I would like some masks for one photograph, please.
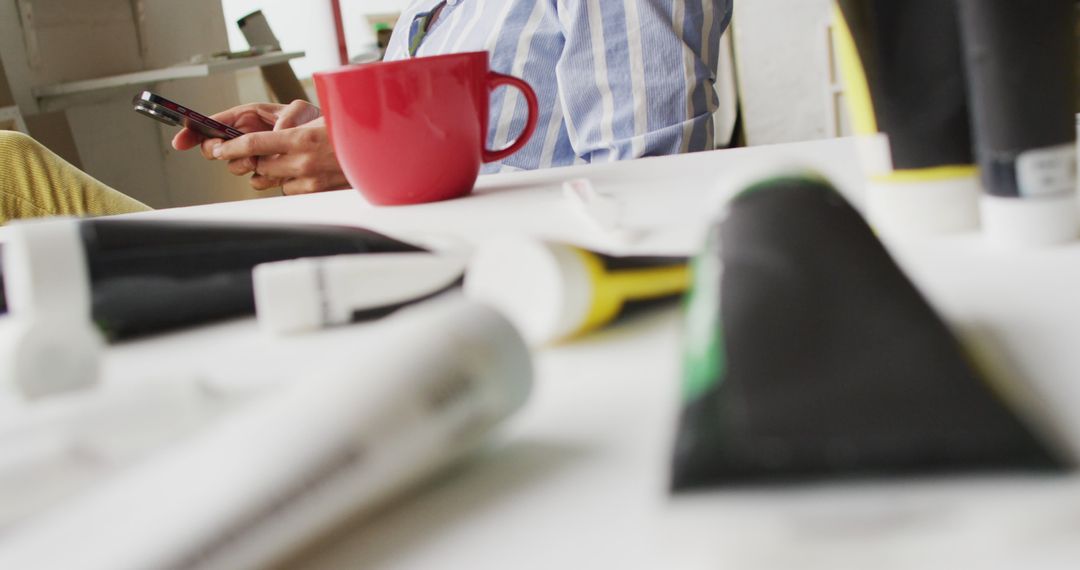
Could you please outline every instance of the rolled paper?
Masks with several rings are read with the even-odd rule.
[[[312,345],[311,362],[329,363],[273,393],[265,394],[183,442],[160,452],[98,487],[6,533],[0,544],[0,568],[73,568],[99,570],[163,568],[254,569],[276,562],[347,519],[363,516],[478,447],[497,424],[524,404],[532,384],[530,353],[513,327],[495,311],[459,298],[418,305],[377,324],[385,330],[374,346],[345,358]]]

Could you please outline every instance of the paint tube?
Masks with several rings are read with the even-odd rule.
[[[90,389],[98,384],[104,349],[104,337],[91,321],[90,281],[85,252],[80,241],[79,227],[74,223],[30,220],[14,222],[5,228],[4,283],[9,313],[0,317],[0,408],[20,407],[29,401],[74,391]]]
[[[252,271],[257,264],[313,256],[425,251],[420,248],[365,229],[330,226],[112,219],[77,220],[66,219],[41,223],[75,225],[74,239],[81,239],[89,272],[93,318],[110,339],[119,339],[228,318],[254,314]],[[19,270],[8,266],[8,272]]]
[[[530,343],[537,345],[568,338],[598,329],[637,309],[680,298],[690,284],[687,258],[665,256],[615,257],[569,245],[525,239],[507,239],[491,243],[477,250],[467,267],[465,289],[467,296],[492,304],[511,319]]]
[[[1068,460],[1012,396],[1023,384],[1004,390],[973,367],[963,347],[891,257],[861,216],[823,178],[795,172],[751,184],[730,202],[723,217],[712,227],[705,250],[694,262],[693,285],[686,304],[683,406],[675,443],[671,483],[675,491],[731,484],[803,481],[848,477],[982,471],[1060,470]]]
[[[1075,115],[1077,50],[1075,32],[1075,3],[1071,0],[1045,0],[1038,2],[1018,2],[1006,0],[960,0],[959,4],[969,80],[971,106],[985,195],[981,203],[985,231],[992,240],[1015,245],[1046,245],[1074,240],[1078,233],[1076,188],[1077,172]]]
[[[308,332],[328,327],[383,317],[406,306],[429,299],[456,287],[461,283],[466,261],[464,256],[435,254],[426,252],[374,255],[346,255],[321,258],[309,258],[258,265],[254,272],[254,287],[257,319],[262,329],[272,334],[287,334]]]
[[[972,148],[962,52],[954,2],[936,0],[837,0],[834,30],[851,117],[856,134],[862,138],[863,163],[869,179],[865,208],[867,217],[878,230],[897,235],[930,235],[977,229],[980,191]]]
[[[348,519],[356,520],[478,447],[497,424],[524,404],[531,386],[530,353],[513,327],[496,312],[460,298],[411,307],[379,324],[385,331],[372,345],[352,355],[334,354],[313,344],[310,362],[323,362],[325,367],[253,401],[186,441],[161,452],[97,488],[8,532],[0,543],[0,568],[77,568],[84,570],[179,568],[244,570],[277,562]]]

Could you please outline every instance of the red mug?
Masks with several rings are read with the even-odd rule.
[[[383,205],[416,204],[462,197],[471,192],[483,163],[501,160],[521,150],[535,131],[538,114],[536,94],[524,80],[490,71],[488,52],[471,52],[351,66],[314,75],[315,84],[336,156],[350,184],[371,203]],[[515,87],[524,94],[529,110],[526,126],[520,136],[505,149],[494,151],[485,148],[488,136],[490,93],[501,85]]]

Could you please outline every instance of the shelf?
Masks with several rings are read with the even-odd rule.
[[[33,96],[37,98],[43,110],[51,111],[65,108],[77,103],[83,103],[97,95],[103,94],[119,89],[147,85],[163,81],[201,77],[253,67],[260,67],[282,63],[305,56],[305,52],[296,52],[276,52],[250,57],[215,60],[198,64],[183,64],[170,67],[92,79],[36,87],[32,89]]]

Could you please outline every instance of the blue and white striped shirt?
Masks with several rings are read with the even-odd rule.
[[[714,86],[721,34],[730,20],[733,0],[448,0],[414,52],[416,56],[488,50],[493,70],[525,79],[537,93],[540,109],[537,131],[527,146],[499,164],[485,165],[485,173],[637,158],[711,149],[713,145],[712,115],[719,106]],[[492,98],[489,148],[503,148],[524,126],[528,107],[517,90],[501,89]],[[410,22],[440,5],[443,0],[416,0],[404,12],[387,49],[387,60],[410,58]]]

